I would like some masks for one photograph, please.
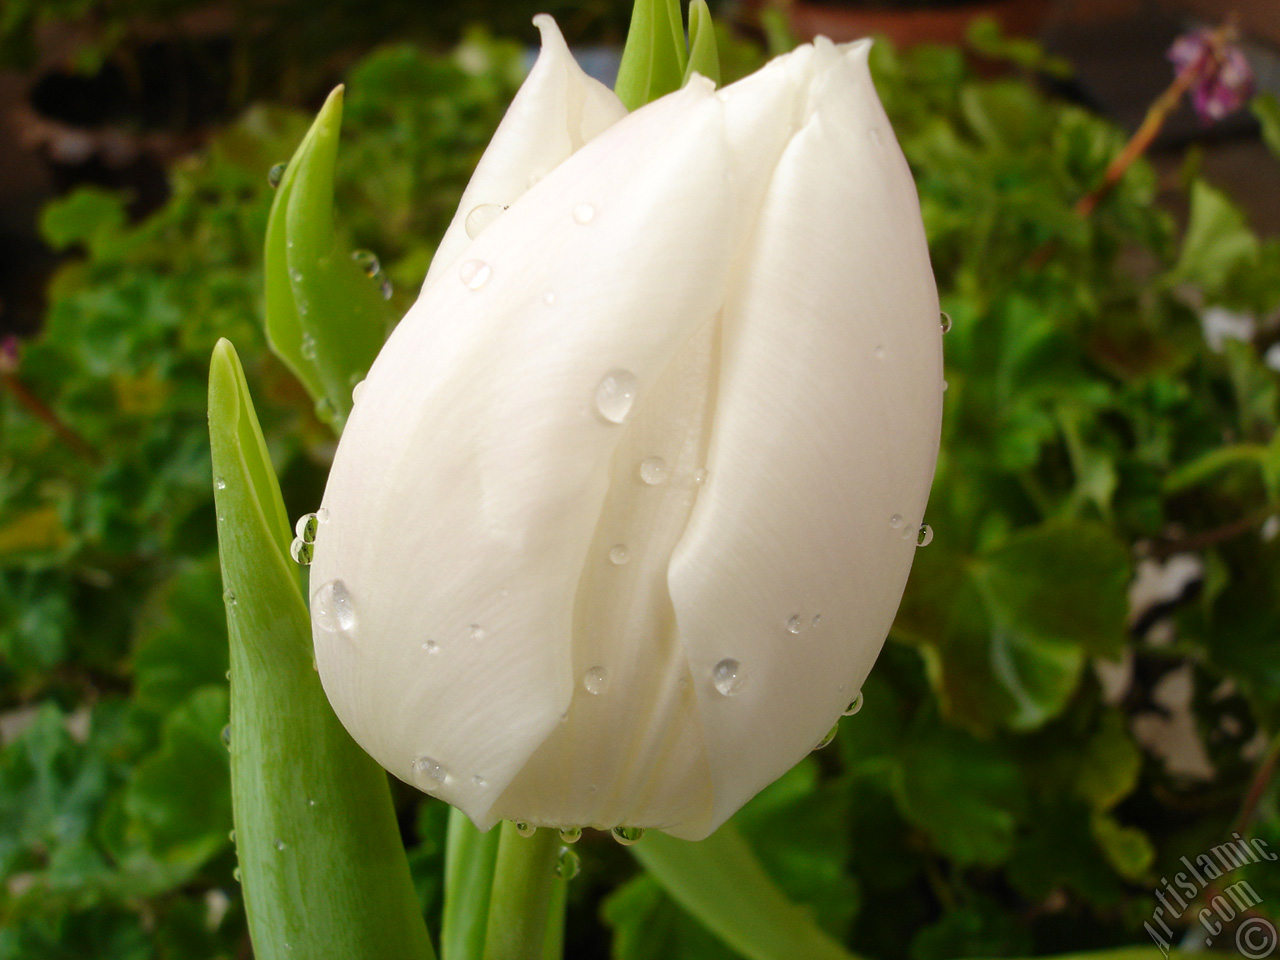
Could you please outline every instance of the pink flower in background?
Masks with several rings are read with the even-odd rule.
[[[1203,124],[1212,124],[1239,108],[1251,97],[1254,87],[1254,76],[1250,64],[1238,46],[1224,40],[1220,31],[1198,30],[1179,37],[1170,48],[1167,55],[1180,75],[1189,74],[1193,77],[1190,89],[1194,110]]]

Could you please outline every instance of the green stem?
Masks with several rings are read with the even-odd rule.
[[[460,810],[450,808],[446,847],[444,905],[441,925],[440,960],[479,960],[483,956],[487,919],[497,860],[500,835],[499,829],[481,833]]]
[[[529,960],[543,956],[547,938],[551,909],[559,898],[554,895],[556,886],[561,883],[555,872],[560,843],[555,830],[539,829],[532,837],[521,837],[512,823],[504,822],[501,827],[494,881],[490,901],[483,960]]]

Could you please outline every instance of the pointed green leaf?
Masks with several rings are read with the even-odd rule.
[[[297,569],[286,554],[292,532],[238,358],[225,339],[215,347],[210,373],[209,418],[220,549],[231,649],[231,757],[232,797],[243,890],[255,957],[265,960],[334,956],[350,960],[378,960],[391,956],[416,960],[434,957],[408,871],[384,772],[349,737],[330,709],[312,664],[309,616]]]
[[[685,84],[695,72],[712,80],[718,86],[721,81],[720,65],[714,25],[706,0],[691,0],[689,7],[689,59],[683,77]]]
[[[318,412],[339,431],[351,409],[351,389],[364,377],[395,319],[380,284],[370,277],[370,259],[357,257],[341,243],[333,224],[334,176],[343,104],[343,87],[332,92],[283,174],[268,221],[265,250],[267,336],[274,351],[299,378],[317,403]]]
[[[794,960],[797,956],[812,960],[850,960],[853,956],[818,927],[807,912],[791,902],[767,874],[755,853],[730,822],[699,843],[678,840],[654,830],[632,849],[633,854],[673,900],[747,960]]]
[[[683,25],[678,0],[636,0],[614,91],[630,111],[680,88],[684,79],[687,57]]]
[[[440,960],[474,960],[482,955],[490,900],[501,832],[495,829],[482,834],[459,809],[451,807],[449,814],[446,854],[444,903],[440,936]]]

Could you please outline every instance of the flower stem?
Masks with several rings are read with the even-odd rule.
[[[520,837],[513,823],[503,822],[501,831],[485,941],[484,960],[529,960],[543,956],[549,929],[556,929],[550,918],[553,907],[563,908],[564,898],[555,895],[557,885],[563,884],[555,870],[560,844],[556,830],[540,829],[531,837]]]

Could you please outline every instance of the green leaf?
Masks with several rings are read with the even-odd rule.
[[[1260,249],[1257,236],[1250,230],[1241,211],[1225,194],[1198,179],[1192,186],[1190,198],[1190,215],[1179,258],[1173,270],[1173,277],[1176,282],[1194,282],[1203,285],[1210,296],[1219,296],[1229,293],[1224,289],[1235,270],[1246,269],[1258,259]]]
[[[1097,811],[1109,810],[1131,793],[1137,784],[1142,765],[1142,755],[1129,733],[1124,715],[1114,709],[1104,714],[1098,727],[1078,755],[1079,765],[1076,781],[1077,792]]]
[[[1091,821],[1092,833],[1107,859],[1120,875],[1131,881],[1137,882],[1143,879],[1154,860],[1155,852],[1150,840],[1144,832],[1134,827],[1122,825],[1112,815],[1096,812]]]
[[[611,956],[616,960],[738,960],[740,955],[729,948],[687,913],[678,907],[651,876],[643,873],[613,891],[603,905],[602,914],[613,930]]]
[[[1255,117],[1259,121],[1263,141],[1274,156],[1280,159],[1280,101],[1273,93],[1260,93],[1250,101],[1250,108]]]
[[[350,738],[330,709],[312,664],[310,622],[296,567],[285,554],[292,534],[238,357],[225,339],[215,348],[210,372],[209,416],[221,556],[231,648],[231,770],[235,825],[246,909],[256,957],[260,960],[286,960],[299,956],[340,956],[348,960],[377,960],[390,956],[412,960],[434,956],[418,907],[384,772]]]
[[[125,200],[123,195],[95,187],[81,187],[65,197],[50,204],[41,212],[40,225],[41,234],[48,244],[56,250],[64,250],[78,243],[87,244],[91,254],[101,253],[118,236],[126,223]]]
[[[766,872],[755,854],[732,823],[726,823],[707,839],[695,843],[679,840],[655,831],[631,849],[636,858],[671,898],[746,960],[793,960],[796,956],[811,960],[850,960],[851,956],[839,943],[824,934],[805,911],[791,903]]]
[[[614,90],[628,110],[633,110],[680,88],[685,75],[687,57],[683,24],[678,0],[636,0]]]
[[[297,376],[317,403],[317,411],[339,431],[351,409],[353,388],[366,375],[395,318],[378,285],[367,273],[366,268],[336,236],[333,221],[334,179],[343,104],[343,87],[334,89],[282,175],[268,221],[265,247],[266,327],[271,348]]]
[[[712,80],[716,85],[720,85],[721,75],[715,28],[706,0],[691,0],[689,7],[689,31],[690,39],[689,60],[684,73],[683,82],[687,83],[695,72]]]

